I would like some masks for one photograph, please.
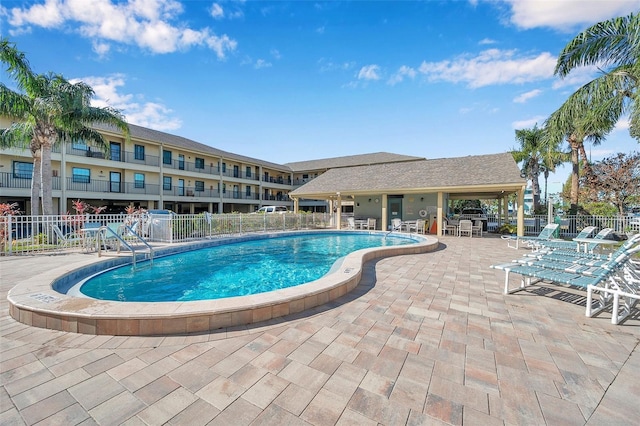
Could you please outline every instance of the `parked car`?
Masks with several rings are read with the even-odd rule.
[[[262,207],[255,212],[258,213],[262,213],[266,214],[275,213],[287,213],[288,211],[286,207],[284,206],[264,206]]]

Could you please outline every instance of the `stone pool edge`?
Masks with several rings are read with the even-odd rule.
[[[213,300],[181,302],[117,302],[70,296],[54,291],[51,285],[62,277],[71,276],[84,268],[103,268],[105,263],[119,264],[127,261],[119,258],[98,261],[92,257],[82,264],[75,263],[72,268],[65,266],[37,275],[17,284],[8,292],[9,312],[12,318],[27,325],[48,329],[94,335],[146,336],[159,335],[176,335],[203,332],[209,332],[223,328],[240,326],[257,323],[301,312],[327,303],[345,295],[357,287],[361,279],[363,266],[366,262],[380,258],[406,254],[418,254],[435,250],[440,243],[434,236],[417,236],[423,240],[419,243],[403,246],[379,247],[359,250],[346,256],[335,272],[314,281],[298,286],[261,294]],[[270,238],[294,233],[275,233],[261,238]],[[177,250],[173,247],[166,249],[173,252]],[[228,241],[239,239],[231,237]],[[198,248],[204,244],[195,244]]]

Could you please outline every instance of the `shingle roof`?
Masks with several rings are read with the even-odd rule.
[[[248,163],[260,165],[279,170],[286,171],[292,171],[287,165],[273,163],[258,159],[224,151],[186,138],[147,128],[131,124],[129,124],[130,132],[132,138],[145,140],[157,143],[161,143],[189,150],[205,153],[216,156]],[[118,134],[122,134],[119,130],[111,126],[97,124],[93,126],[99,130],[107,131]]]
[[[378,152],[372,153],[356,155],[338,157],[321,159],[305,161],[285,163],[285,165],[291,168],[294,172],[299,171],[325,170],[335,168],[347,167],[365,165],[423,160],[424,158],[384,152]]]
[[[526,184],[520,176],[520,170],[510,153],[495,154],[425,160],[400,163],[391,163],[331,169],[292,192],[290,195],[300,197],[309,197],[340,192],[344,194],[355,193],[367,193],[398,191],[411,191],[441,189],[469,189],[505,185],[514,187]]]

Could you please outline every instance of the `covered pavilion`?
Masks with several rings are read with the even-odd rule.
[[[355,216],[380,218],[382,230],[387,229],[392,219],[411,220],[421,218],[427,218],[431,225],[435,222],[438,236],[443,234],[442,224],[448,201],[458,199],[485,199],[499,200],[499,215],[508,216],[508,196],[515,193],[517,197],[517,235],[524,235],[524,196],[526,183],[517,164],[510,153],[494,154],[377,164],[332,168],[288,194],[294,201],[294,211],[298,211],[300,199],[328,200],[337,216],[336,221],[338,229],[341,225],[339,220],[342,204],[347,200],[353,203]]]

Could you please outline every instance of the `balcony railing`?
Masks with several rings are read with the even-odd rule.
[[[4,188],[19,189],[31,189],[31,177],[26,178],[22,177],[17,177],[12,173],[3,172],[5,173],[0,173],[0,187]],[[55,176],[51,178],[52,182],[52,190],[61,190],[61,181],[60,177]]]

